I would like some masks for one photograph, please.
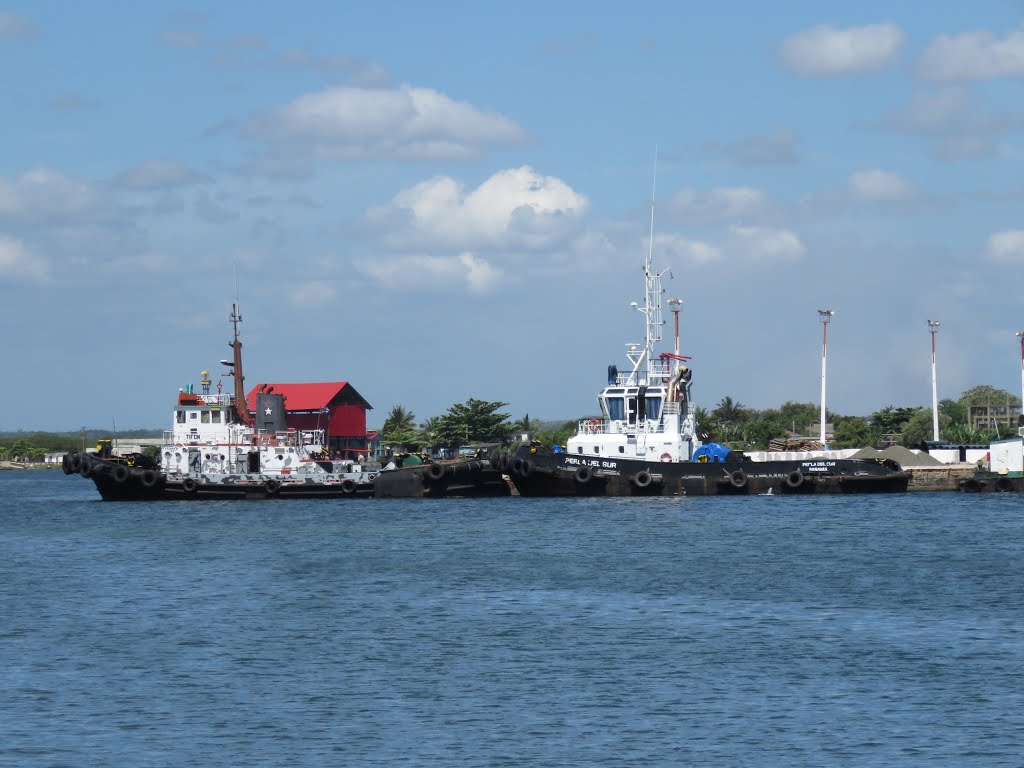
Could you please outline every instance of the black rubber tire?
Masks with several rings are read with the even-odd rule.
[[[159,480],[159,476],[157,472],[151,469],[147,469],[142,471],[139,477],[139,481],[144,487],[151,488],[155,486]]]
[[[1013,490],[1013,484],[1011,480],[1006,477],[1000,477],[996,482],[996,490],[1000,492],[1009,492]]]
[[[646,470],[642,470],[635,474],[632,479],[633,484],[638,488],[642,489],[650,486],[653,480],[651,473]]]
[[[510,459],[508,454],[504,453],[499,456],[499,468],[504,474],[508,470],[510,463]]]
[[[198,488],[198,483],[194,478],[190,477],[186,477],[182,482],[182,490],[187,494],[191,494],[196,492]]]
[[[354,494],[357,488],[356,482],[350,478],[346,478],[342,480],[340,485],[342,492],[348,495]]]
[[[269,495],[274,495],[278,493],[280,489],[281,485],[281,481],[274,479],[268,479],[265,483],[265,492]]]
[[[747,477],[745,473],[742,469],[738,469],[729,474],[729,482],[734,488],[741,489],[747,485]]]
[[[93,474],[93,459],[88,456],[82,456],[80,465],[79,466],[79,474],[84,478],[90,478]]]
[[[82,457],[78,452],[74,452],[70,454],[69,463],[71,469],[71,473],[75,473],[79,472],[82,464]]]
[[[593,470],[588,466],[582,466],[575,469],[574,476],[577,483],[584,484],[588,484],[593,477]]]
[[[111,474],[114,481],[122,484],[128,482],[131,475],[130,469],[125,465],[117,465],[112,470]]]
[[[435,462],[429,465],[426,470],[426,474],[429,479],[435,481],[440,480],[445,474],[447,468],[443,465]]]
[[[512,462],[511,467],[512,473],[516,474],[520,474],[523,462],[522,458],[515,458]]]
[[[532,460],[528,459],[524,459],[519,470],[519,475],[525,478],[530,476],[534,469],[534,464]]]
[[[796,489],[802,486],[805,480],[805,475],[798,469],[789,473],[786,478],[785,481],[786,486],[791,489]]]
[[[62,459],[62,469],[65,475],[69,475],[73,473],[73,471],[71,468],[71,454],[65,454]]]
[[[976,493],[981,491],[981,486],[979,482],[974,478],[970,478],[964,482],[963,486],[963,490],[966,492]]]

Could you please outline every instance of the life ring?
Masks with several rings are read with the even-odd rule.
[[[159,476],[157,472],[151,469],[145,469],[139,477],[140,483],[145,487],[150,488],[154,487],[158,482]]]
[[[276,494],[280,490],[281,484],[279,480],[271,478],[265,482],[265,490],[268,495],[272,495]]]
[[[116,465],[112,471],[112,477],[114,481],[122,484],[128,481],[130,476],[130,469],[125,465]]]
[[[182,482],[182,489],[185,493],[190,494],[195,493],[198,487],[198,485],[195,479],[191,477],[186,477]]]
[[[446,469],[444,465],[435,462],[430,464],[427,468],[426,473],[429,479],[436,481],[441,479],[444,476]]]
[[[82,463],[82,456],[76,452],[70,454],[69,461],[69,465],[71,469],[71,473],[75,473],[79,471],[81,467]]]
[[[1000,477],[996,482],[996,490],[1000,492],[1008,492],[1013,490],[1013,485],[1011,480],[1007,477]]]
[[[519,474],[524,478],[529,477],[532,472],[534,468],[534,463],[528,459],[523,460],[519,470]]]
[[[662,462],[670,462],[672,461],[672,457],[670,453],[666,452],[662,454],[661,453],[660,460]]]
[[[804,483],[805,477],[799,468],[788,474],[785,481],[787,487],[793,489],[799,488]]]
[[[586,422],[591,433],[596,433],[601,429],[602,423],[599,419],[591,419]]]
[[[729,482],[734,488],[741,489],[745,487],[747,483],[747,477],[745,473],[742,469],[738,469],[729,474]]]
[[[593,478],[593,470],[588,466],[580,466],[575,471],[574,476],[576,481],[581,484],[586,484]]]
[[[646,470],[642,470],[633,476],[632,481],[636,487],[642,489],[647,487],[652,483],[653,479],[651,473]]]
[[[341,481],[341,489],[343,493],[350,495],[355,493],[357,487],[355,481],[350,478],[346,478]]]

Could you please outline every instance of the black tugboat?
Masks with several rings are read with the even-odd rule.
[[[701,441],[690,400],[691,371],[685,363],[689,358],[678,354],[678,335],[675,353],[654,354],[663,326],[661,273],[653,271],[649,252],[644,265],[646,295],[643,305],[633,304],[645,317],[645,343],[627,345],[629,371],[619,372],[616,366],[609,366],[607,384],[598,397],[601,418],[580,421],[576,435],[568,440],[566,447],[521,446],[511,455],[498,456],[499,468],[506,471],[521,497],[590,496],[714,495],[905,492],[911,475],[890,459],[835,459],[827,452],[808,452],[799,458],[756,460],[721,445]]]

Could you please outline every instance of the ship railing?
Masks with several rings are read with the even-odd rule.
[[[667,383],[676,372],[673,360],[657,359],[650,362],[649,369],[635,372],[629,371],[618,371],[613,384],[617,386],[635,386],[639,384],[638,379],[647,378],[646,385]]]
[[[578,427],[578,434],[592,435],[604,432],[604,424],[603,420],[594,418],[596,419],[585,419],[580,421]]]

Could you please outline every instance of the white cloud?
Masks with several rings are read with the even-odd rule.
[[[88,185],[71,179],[51,170],[39,168],[26,172],[13,182],[0,178],[0,218],[27,223],[60,224],[72,222],[92,222],[112,219],[115,214],[115,207],[106,197]]]
[[[854,199],[863,202],[908,202],[918,198],[918,193],[915,187],[899,174],[875,169],[854,172],[849,178],[849,189]]]
[[[305,282],[288,288],[288,297],[293,304],[300,307],[309,307],[322,305],[333,300],[336,296],[336,292],[333,286],[322,282]]]
[[[527,166],[497,172],[467,195],[456,180],[446,176],[434,178],[402,191],[387,205],[367,211],[367,219],[384,230],[391,246],[399,249],[429,245],[438,249],[462,250],[486,248],[507,250],[548,248],[564,242],[577,232],[589,203],[586,197],[574,191],[564,182],[554,177],[540,175]]]
[[[955,81],[985,79],[1004,77],[1024,77],[1024,22],[1004,39],[995,39],[991,32],[985,31],[970,32],[957,36],[940,36],[924,51],[918,64],[918,73],[925,79],[940,81]]]
[[[877,70],[894,63],[905,38],[903,31],[894,24],[879,24],[841,29],[828,25],[821,25],[797,33],[782,41],[781,58],[784,65],[797,74],[809,76],[832,76]]]
[[[768,198],[763,191],[750,187],[720,187],[703,194],[692,188],[684,188],[674,195],[665,207],[673,218],[702,223],[710,223],[747,218],[763,214],[769,206]]]
[[[1016,229],[995,233],[989,236],[987,243],[985,254],[987,260],[995,263],[1019,265],[1024,263],[1024,229]]]
[[[395,88],[375,88],[342,86],[304,95],[249,126],[248,135],[265,144],[265,154],[254,163],[255,170],[272,173],[302,172],[316,160],[374,157],[393,157],[427,159],[460,159],[478,156],[484,146],[520,143],[527,135],[515,122],[500,114],[484,112],[465,102],[456,101],[436,90],[403,85]]]
[[[654,243],[653,252],[659,259],[669,263],[678,264],[680,260],[694,264],[702,264],[718,261],[722,256],[722,252],[718,247],[704,242],[689,240],[676,235],[663,233],[654,235]]]
[[[49,268],[46,262],[32,253],[21,241],[0,235],[0,280],[12,280],[43,281],[49,277]]]
[[[736,251],[736,255],[757,261],[793,261],[801,259],[806,254],[806,248],[798,235],[791,230],[771,227],[734,226],[729,229],[734,240],[729,249]]]
[[[465,252],[455,256],[410,255],[397,258],[368,260],[355,262],[356,269],[389,288],[403,291],[420,292],[427,290],[442,292],[460,292],[464,290],[480,295],[489,293],[505,275],[503,271],[470,252]]]
[[[206,181],[205,177],[185,166],[167,161],[156,160],[140,164],[117,175],[113,181],[119,185],[127,188],[141,190],[164,189],[195,184]]]

